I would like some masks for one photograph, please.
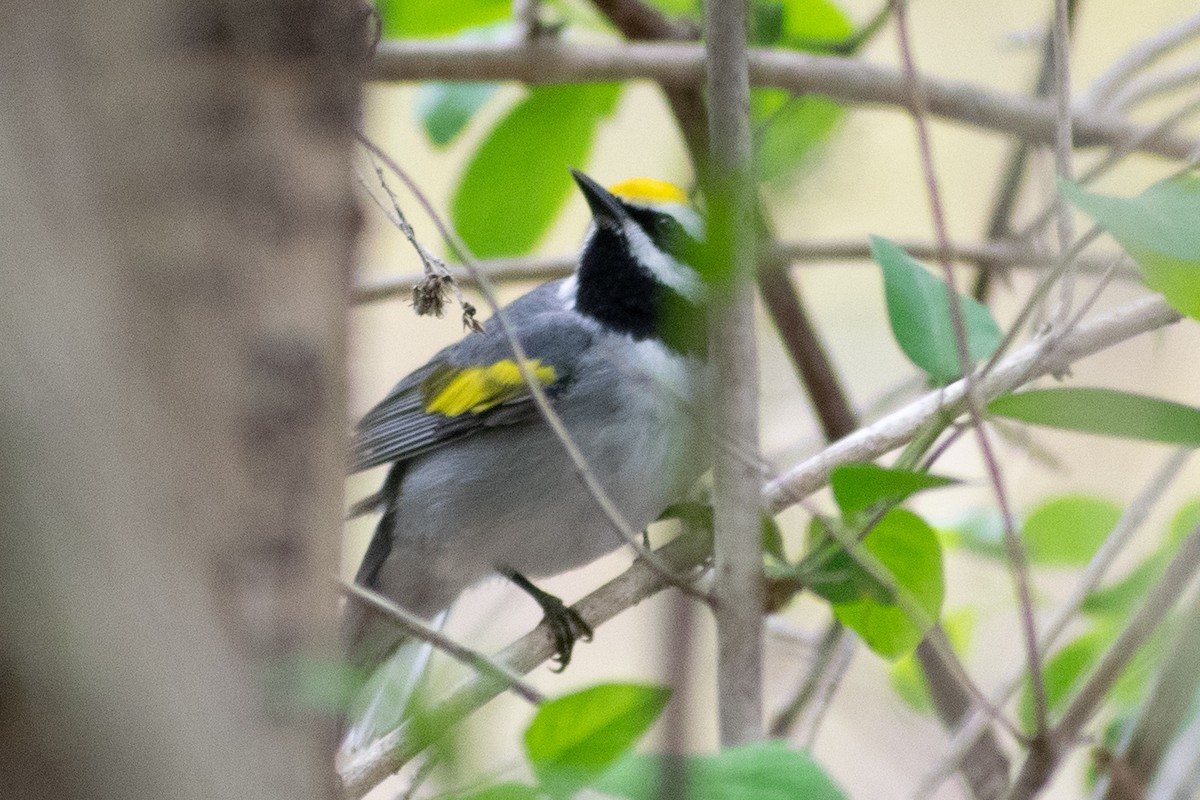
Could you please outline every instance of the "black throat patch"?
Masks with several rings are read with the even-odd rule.
[[[576,309],[612,330],[631,335],[635,340],[658,339],[676,352],[704,354],[705,350],[705,321],[703,309],[656,279],[650,271],[635,260],[622,232],[599,226],[584,248],[578,272]]]

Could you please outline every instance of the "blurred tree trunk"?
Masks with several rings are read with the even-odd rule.
[[[281,666],[333,653],[332,621],[344,458],[343,319],[358,218],[349,169],[368,19],[355,1],[137,0],[51,4],[0,1],[0,796],[7,798],[302,798],[332,793],[330,720],[297,705]]]

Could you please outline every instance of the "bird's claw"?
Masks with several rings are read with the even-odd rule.
[[[551,659],[558,665],[551,669],[556,672],[562,672],[570,662],[574,645],[579,640],[592,641],[594,631],[576,610],[567,606],[555,597],[552,602],[547,602],[543,607],[545,614],[544,618],[555,644],[555,654]]]

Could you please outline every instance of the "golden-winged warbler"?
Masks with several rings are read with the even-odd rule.
[[[519,371],[508,338],[495,317],[399,382],[358,424],[353,443],[353,469],[391,464],[381,490],[364,504],[383,514],[355,579],[418,615],[432,619],[468,587],[497,572],[514,580],[543,606],[556,637],[559,663],[565,666],[576,638],[591,634],[582,620],[527,580],[581,567],[625,542],[578,475],[560,440],[543,419]],[[503,315],[523,346],[530,368],[592,471],[631,526],[643,530],[686,491],[707,468],[701,433],[705,395],[704,324],[705,285],[691,264],[703,236],[703,221],[677,186],[649,179],[632,179],[606,189],[582,173],[572,171],[593,217],[573,276],[543,284],[505,307]],[[361,665],[376,665],[398,646],[403,637],[394,625],[352,604],[346,609],[350,659]]]

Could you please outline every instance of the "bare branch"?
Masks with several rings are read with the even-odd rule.
[[[866,239],[836,239],[778,243],[763,259],[777,258],[791,261],[795,267],[828,266],[820,262],[871,262],[870,247]],[[1059,263],[1058,257],[1005,243],[981,243],[953,242],[951,248],[956,261],[978,265],[986,270],[1043,269]],[[576,268],[576,256],[505,258],[476,261],[477,268],[495,283],[522,281],[538,282],[564,277]],[[423,274],[411,273],[358,282],[354,297],[355,305],[387,300],[410,292],[411,287],[423,279]],[[1103,274],[1110,268],[1116,255],[1080,256],[1077,262],[1078,272]],[[937,244],[923,240],[898,240],[897,244],[914,257],[930,259],[937,256]],[[458,285],[476,286],[465,267],[447,266]],[[1138,279],[1135,269],[1117,270],[1116,277],[1127,280]]]
[[[384,81],[446,80],[451,81],[512,80],[532,85],[646,79],[672,86],[698,86],[704,79],[704,50],[698,45],[637,43],[615,46],[575,45],[540,40],[510,45],[407,41],[381,42],[374,66],[374,79]],[[817,93],[841,102],[876,107],[908,108],[909,96],[902,76],[895,70],[857,60],[787,51],[756,49],[748,53],[751,84],[783,88],[799,93]],[[1031,99],[958,82],[927,80],[926,89],[931,115],[1041,144],[1052,144],[1055,134],[1054,102]],[[1085,110],[1071,116],[1075,147],[1112,146],[1133,140],[1139,141],[1138,150],[1176,159],[1185,159],[1197,146],[1196,140],[1161,132],[1146,137],[1147,128],[1107,113]]]
[[[1137,105],[1160,96],[1182,89],[1194,88],[1200,81],[1200,63],[1194,63],[1162,75],[1151,74],[1129,84],[1112,102],[1112,108],[1125,112]]]
[[[510,689],[517,695],[535,705],[544,702],[544,696],[505,665],[494,662],[485,655],[455,641],[381,594],[361,585],[340,580],[338,584],[341,592],[354,601],[358,602],[394,623],[407,634],[433,645],[457,660],[480,673],[507,683]]]
[[[407,725],[381,738],[342,767],[340,774],[345,792],[354,797],[360,797],[393,772],[397,770],[429,744],[427,725],[422,725],[422,731],[414,731]],[[671,585],[660,572],[639,558],[623,573],[582,599],[573,607],[590,626],[597,628],[620,613]],[[430,710],[427,719],[435,723],[434,727],[443,729],[461,720],[506,689],[504,682],[478,674],[469,677],[454,690],[449,697]],[[538,627],[497,654],[494,661],[519,674],[526,674],[555,655],[555,643],[548,625],[543,621]],[[678,537],[654,553],[675,572],[684,572],[702,564],[709,556],[709,543],[701,536]]]
[[[967,331],[949,251],[949,239],[942,207],[926,119],[927,103],[923,80],[917,75],[908,32],[907,0],[896,0],[894,6],[901,57],[911,96],[911,108],[932,215],[935,227],[961,373],[963,374],[963,399],[1003,522],[1005,545],[1018,600],[1039,733],[1045,726],[1046,702],[1041,660],[1039,655],[1027,559],[1023,545],[1017,535],[999,464],[985,429],[967,341]],[[1062,23],[1066,24],[1064,0],[1058,0],[1063,12]]]
[[[1072,118],[1071,113],[1069,42],[1070,38],[1068,0],[1055,0],[1055,15],[1051,29],[1054,81],[1054,94],[1056,117],[1054,152],[1056,177],[1061,180],[1071,180],[1073,176]],[[1065,199],[1056,192],[1058,251],[1065,256],[1075,239],[1072,213]],[[1069,260],[1062,275],[1060,305],[1058,316],[1060,320],[1065,319],[1071,310],[1074,283],[1073,266]]]
[[[1064,713],[1060,722],[1047,738],[1046,746],[1033,750],[1019,773],[1008,800],[1024,800],[1033,796],[1047,783],[1068,753],[1077,743],[1085,725],[1089,722],[1126,666],[1191,583],[1200,565],[1200,527],[1197,527],[1181,545],[1167,570],[1151,590],[1141,606],[1093,671]]]
[[[755,453],[758,447],[758,362],[754,320],[753,281],[755,270],[755,198],[750,172],[752,140],[749,119],[749,76],[746,53],[748,7],[744,0],[710,0],[705,5],[710,154],[702,183],[708,204],[707,243],[720,274],[712,284],[714,295],[709,311],[709,366],[712,372],[714,424],[740,451]],[[721,744],[726,747],[762,739],[763,653],[763,607],[760,490],[762,476],[756,467],[724,450],[716,455],[713,474],[714,556],[713,608],[717,626],[718,712]]]
[[[1055,616],[1042,630],[1039,640],[1039,647],[1046,652],[1056,643],[1087,597],[1100,583],[1120,552],[1145,521],[1149,513],[1181,470],[1192,451],[1182,447],[1170,456],[1131,502],[1104,543],[1092,558],[1068,599],[1058,610]],[[959,727],[948,746],[946,754],[922,781],[916,796],[923,797],[932,794],[970,750],[977,739],[986,732],[986,725],[990,718],[985,709],[977,709]],[[993,705],[1002,708],[1022,685],[1025,675],[1023,669],[1008,680],[994,697]]]
[[[1098,108],[1110,105],[1115,95],[1139,72],[1152,65],[1173,50],[1200,35],[1200,13],[1179,24],[1159,32],[1134,48],[1110,67],[1102,76],[1095,81],[1085,101],[1087,105]]]
[[[935,416],[962,414],[964,381],[960,380],[948,386],[930,393],[828,447],[767,483],[763,490],[768,509],[776,513],[798,502],[824,486],[832,469],[845,463],[875,459],[905,444]],[[1144,333],[1176,322],[1181,318],[1159,295],[1148,295],[1121,307],[1090,323],[1079,327],[1056,341],[1037,339],[998,363],[977,388],[981,401],[990,400],[1040,376],[1060,372],[1071,363]]]

